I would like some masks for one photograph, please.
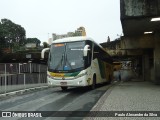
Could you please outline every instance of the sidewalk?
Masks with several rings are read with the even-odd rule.
[[[99,100],[95,106],[93,107],[91,111],[160,111],[160,104],[159,106],[160,100],[160,86],[156,85],[150,82],[138,81],[129,81],[125,82],[120,82],[108,90],[106,92]],[[160,117],[104,117],[94,117],[96,118],[91,117],[93,118],[88,118],[86,119],[93,120],[118,120],[159,120],[160,118]]]

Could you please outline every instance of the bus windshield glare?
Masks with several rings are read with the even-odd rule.
[[[48,67],[49,71],[62,71],[60,72],[75,71],[82,70],[84,67],[83,51],[85,44],[85,42],[83,41],[79,41],[81,42],[74,42],[62,43],[58,43],[52,44],[50,51],[50,54],[48,63]]]

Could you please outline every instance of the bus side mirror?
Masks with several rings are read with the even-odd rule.
[[[91,47],[89,45],[85,45],[83,52],[83,56],[86,57],[88,53],[88,50],[91,50],[89,48]]]
[[[51,48],[44,48],[41,53],[41,58],[44,59],[45,52]]]

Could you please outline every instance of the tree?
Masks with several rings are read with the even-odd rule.
[[[46,42],[43,42],[44,49],[45,48],[46,48],[50,45]]]
[[[27,38],[26,41],[26,43],[36,43],[36,46],[40,46],[41,41],[39,39],[35,38]]]
[[[26,36],[26,33],[24,28],[19,25],[14,23],[10,20],[6,19],[1,19],[0,32],[3,34],[0,36],[0,40],[4,42],[5,45],[11,47],[9,48],[14,48],[16,46],[17,48],[17,45],[20,46],[24,45],[26,38],[25,40]]]
[[[3,26],[0,21],[0,40],[1,46],[5,44],[5,38]]]
[[[3,53],[2,50],[5,46],[5,39],[3,27],[0,21],[0,55],[4,54]]]

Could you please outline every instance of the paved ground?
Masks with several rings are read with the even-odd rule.
[[[111,115],[115,115],[115,111],[119,111],[122,114],[117,114],[123,116],[122,112],[126,115],[126,111],[128,111],[128,113],[136,111],[142,112],[143,111],[149,113],[146,111],[150,111],[151,114],[154,111],[159,111],[157,115],[160,115],[160,104],[159,106],[160,100],[160,86],[154,84],[150,82],[142,81],[141,79],[137,79],[133,71],[131,70],[121,70],[120,72],[122,80],[123,81],[119,81],[118,77],[119,73],[119,71],[114,72],[115,83],[114,81],[111,86],[112,87],[106,86],[98,87],[96,90],[80,92],[75,92],[75,90],[70,90],[67,92],[62,93],[64,94],[58,94],[62,92],[55,93],[58,91],[52,91],[48,92],[48,90],[42,91],[42,93],[44,92],[45,93],[44,97],[48,96],[47,97],[47,99],[40,96],[40,98],[35,95],[31,96],[39,102],[33,101],[35,100],[30,101],[24,99],[18,100],[25,103],[25,104],[30,106],[30,103],[37,105],[37,108],[33,107],[35,111],[36,109],[43,105],[42,110],[51,110],[48,108],[55,108],[55,106],[65,108],[59,110],[66,110],[66,111],[70,110],[87,111],[91,110],[92,111],[98,111],[98,115],[99,114],[103,113],[103,116],[107,116],[108,115],[108,117],[103,117],[73,118],[73,119],[80,120],[82,119],[87,120],[160,120],[160,118],[156,117],[110,117],[108,112],[105,111],[112,111]],[[14,106],[11,107],[7,102],[6,104],[7,101],[4,101],[5,105],[1,102],[1,110],[27,110],[23,104],[19,105],[16,100],[14,100],[10,99],[9,101],[11,101],[18,105],[18,107]],[[44,102],[46,104],[46,100],[54,103],[52,104],[44,105],[43,106]],[[56,101],[53,100],[58,98],[61,97],[64,99]],[[73,100],[75,102],[69,102],[69,99],[74,99],[72,98],[77,98]],[[47,120],[53,119],[52,116],[51,118],[47,118]],[[8,108],[3,109],[3,107],[7,107],[8,104]],[[72,118],[62,118],[63,119],[70,119]],[[66,101],[68,101],[68,104],[66,104]],[[38,103],[41,102],[41,104],[35,104]],[[103,94],[102,98],[100,96]],[[67,95],[67,97],[63,96]],[[57,119],[61,119],[61,118],[57,118]],[[27,103],[24,102],[25,100]],[[57,97],[55,95],[56,93]],[[95,101],[98,100],[98,102]],[[87,104],[90,103],[92,104]],[[16,107],[17,109],[14,108]],[[24,109],[19,109],[22,108]],[[85,109],[80,109],[83,108]]]
[[[92,109],[91,111],[133,111],[151,111],[150,114],[153,111],[160,111],[160,104],[159,106],[160,100],[160,86],[154,84],[150,82],[137,82],[129,81],[127,82],[121,82],[117,85],[113,87],[109,90],[101,97],[97,103]],[[87,118],[85,119],[96,120],[159,120],[160,118],[160,117],[97,117],[93,118],[93,117],[91,118]]]
[[[79,117],[76,116],[84,112],[85,111],[88,113],[97,102],[101,96],[105,93],[107,89],[108,89],[113,85],[102,85],[104,86],[99,85],[97,89],[93,90],[92,91],[89,87],[81,88],[70,88],[66,91],[62,91],[60,87],[49,88],[47,89],[41,90],[29,91],[23,94],[17,95],[2,97],[0,99],[0,117],[1,115],[1,111],[8,111],[6,112],[15,111],[19,111],[23,113],[26,113],[22,111],[32,111],[41,112],[46,111],[44,114],[42,114],[43,118],[27,118],[13,117],[14,115],[13,116],[12,114],[12,118],[0,118],[0,120],[20,120],[18,119],[25,120],[31,119],[42,120],[81,120],[85,117],[83,115]],[[66,114],[67,111],[80,111],[77,113],[72,113]],[[57,112],[61,111],[62,115],[59,115],[61,114]],[[65,114],[68,116],[73,116],[71,117],[66,117]],[[57,111],[56,114],[52,111]],[[51,111],[51,113],[47,112],[48,111]],[[54,116],[58,115],[58,117]],[[46,115],[47,117],[44,116]],[[53,116],[55,117],[50,117]]]

